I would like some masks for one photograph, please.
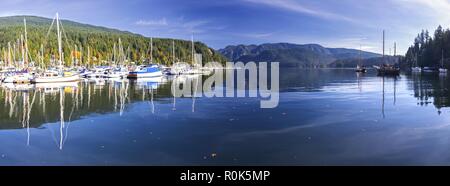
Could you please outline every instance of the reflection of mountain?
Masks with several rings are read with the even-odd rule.
[[[148,81],[133,82],[123,81],[109,81],[101,80],[91,82],[87,81],[74,84],[50,84],[46,86],[42,84],[36,85],[11,85],[3,84],[0,90],[0,129],[12,129],[23,128],[22,121],[27,119],[26,115],[28,114],[26,108],[32,108],[29,113],[29,123],[30,127],[35,128],[45,123],[56,122],[60,121],[60,113],[61,109],[60,102],[60,91],[63,90],[64,108],[64,116],[65,120],[75,120],[85,115],[93,113],[99,113],[122,112],[126,105],[135,102],[145,100],[150,100],[150,96],[156,101],[161,98],[166,98],[171,97],[170,85],[161,80],[160,82]]]
[[[421,75],[419,74],[414,74],[407,77],[411,80],[408,86],[414,91],[414,95],[418,100],[418,105],[427,105],[433,103],[435,107],[439,109],[443,107],[450,107],[450,92],[448,88],[450,85],[449,76],[439,76],[436,74]]]
[[[360,73],[358,77],[354,70],[344,69],[308,69],[286,68],[280,68],[280,91],[299,91],[296,89],[301,89],[304,91],[316,91],[324,87],[334,83],[341,83],[345,82],[350,83],[358,83],[358,80],[364,78],[364,76],[371,76],[377,73],[373,71],[369,71],[366,75]],[[348,81],[353,79],[355,81]]]

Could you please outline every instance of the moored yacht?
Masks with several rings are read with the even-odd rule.
[[[367,69],[363,66],[357,65],[356,69],[355,70],[356,72],[365,73],[367,72]]]
[[[423,70],[421,68],[416,66],[417,67],[413,67],[411,68],[412,72],[420,72]]]
[[[102,78],[106,77],[107,73],[107,71],[111,68],[108,66],[99,66],[97,67],[96,67],[89,73],[85,75],[88,78]]]
[[[33,75],[26,71],[18,71],[16,72],[12,72],[5,74],[4,78],[3,79],[3,83],[29,83],[30,81],[33,77]]]
[[[130,78],[141,78],[156,77],[164,75],[158,65],[154,64],[149,64],[151,65],[141,65],[136,68],[137,69],[130,72],[129,72],[127,77]]]
[[[377,70],[377,74],[381,76],[398,76],[400,73],[400,69],[398,66],[384,62],[383,64],[378,66],[379,65],[374,65],[373,67]],[[384,51],[385,47],[385,32],[383,29],[383,61],[385,61],[385,55]],[[395,49],[394,50],[395,52]],[[395,54],[394,55],[395,57]]]
[[[107,70],[105,74],[105,77],[108,78],[121,78],[125,77],[129,74],[129,70],[128,72],[127,68],[123,67],[118,67],[116,68],[112,68]]]
[[[39,74],[35,74],[31,81],[31,83],[52,83],[65,82],[78,81],[80,78],[79,73],[71,71],[67,71],[63,70],[65,69],[63,62],[62,37],[62,33],[60,30],[60,24],[59,15],[57,12],[55,17],[57,30],[58,47],[59,61],[58,59],[59,64],[56,69],[51,69]],[[50,27],[50,31],[51,29],[53,25],[51,25]]]
[[[50,83],[67,82],[71,82],[80,80],[80,78],[79,74],[72,72],[64,72],[52,71],[48,71],[41,74],[34,76],[36,77],[31,80],[31,83]]]

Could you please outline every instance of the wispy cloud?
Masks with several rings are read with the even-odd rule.
[[[450,1],[446,0],[394,0],[390,0],[392,1],[403,8],[407,8],[416,14],[424,16],[433,19],[427,19],[428,22],[434,24],[437,22],[438,24],[442,24],[446,25],[450,24]]]
[[[210,21],[208,20],[191,20],[193,21],[189,21],[182,24],[181,29],[185,30],[192,33],[201,33],[205,32],[205,28],[202,28],[206,25],[210,23]]]
[[[273,33],[248,33],[244,34],[238,34],[239,36],[251,38],[265,38],[269,37],[273,35]]]
[[[264,5],[283,9],[309,15],[332,20],[340,20],[350,22],[358,22],[352,18],[342,15],[322,10],[310,8],[303,5],[297,2],[290,0],[243,0],[243,1],[251,3],[259,4],[263,4]]]
[[[227,27],[224,25],[220,25],[214,24],[214,22],[210,20],[206,19],[187,19],[183,16],[181,16],[176,18],[170,19],[163,18],[155,20],[146,20],[142,19],[133,23],[135,25],[143,27],[148,27],[148,29],[155,30],[163,31],[169,33],[176,34],[174,33],[185,34],[190,34],[195,33],[193,34],[205,33],[211,31],[216,31],[225,29]]]
[[[167,20],[165,19],[167,18],[163,18],[159,20],[140,20],[135,22],[136,25],[143,26],[167,26],[168,24]]]

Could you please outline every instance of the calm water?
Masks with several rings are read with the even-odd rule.
[[[371,72],[359,76],[351,70],[324,69],[320,70],[290,69],[280,69],[281,90],[279,107],[272,109],[260,109],[260,100],[256,98],[173,98],[171,94],[171,79],[150,80],[137,82],[124,80],[112,81],[99,80],[65,84],[32,86],[28,85],[15,86],[2,84],[0,90],[0,165],[450,165],[450,91],[450,78],[436,74],[402,75],[397,78],[382,78]],[[195,80],[201,77],[178,77]]]

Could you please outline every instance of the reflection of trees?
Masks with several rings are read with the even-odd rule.
[[[123,82],[112,82],[81,82],[75,85],[55,87],[39,87],[32,85],[22,87],[16,86],[4,87],[0,87],[0,129],[13,129],[30,127],[36,128],[45,123],[49,123],[60,122],[61,118],[65,118],[66,121],[72,120],[76,120],[85,115],[95,113],[102,114],[114,112],[119,110],[123,112],[127,105],[134,102],[145,101],[155,101],[168,102],[168,100],[163,101],[163,98],[167,98],[171,97],[170,84],[162,83],[154,84],[150,87],[146,84]],[[62,108],[67,108],[65,112],[61,113]],[[60,103],[60,97],[64,98]]]
[[[434,106],[439,109],[443,107],[450,107],[449,97],[450,99],[450,93],[447,87],[450,87],[450,81],[448,81],[448,77],[444,75],[428,74],[423,75],[419,74],[413,74],[407,77],[411,80],[408,84],[408,87],[413,90],[414,94],[418,101],[418,105],[426,106],[427,105],[433,103]]]

